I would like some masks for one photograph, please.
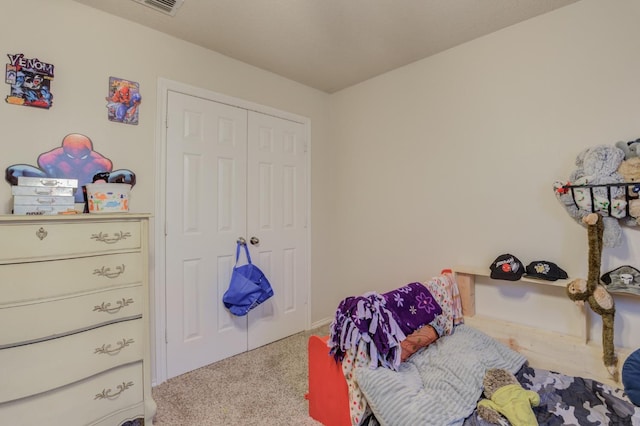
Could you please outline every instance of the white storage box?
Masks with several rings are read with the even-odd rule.
[[[33,186],[20,186],[12,185],[12,195],[17,196],[48,196],[73,196],[75,192],[75,188],[71,187],[55,187]]]
[[[74,206],[74,196],[72,195],[57,196],[41,195],[36,196],[24,195],[14,195],[14,206],[19,205],[35,205],[46,206],[59,205]]]
[[[71,206],[65,205],[46,206],[30,205],[14,205],[13,210],[13,215],[55,215],[66,212],[73,211],[75,206],[72,204]]]
[[[31,177],[19,176],[18,179],[18,186],[12,186],[13,202],[13,215],[52,215],[74,210],[75,206],[75,199],[74,195],[79,181],[75,179]]]
[[[129,197],[131,185],[119,183],[94,183],[85,185],[86,189],[88,208],[89,213],[117,213],[128,212],[129,206]]]
[[[78,188],[78,179],[51,178],[34,177],[30,177],[18,176],[18,186],[48,187],[65,187]]]
[[[43,215],[56,214],[67,211],[74,210],[74,196],[72,195],[55,196],[43,195],[15,195],[13,201],[13,215]]]

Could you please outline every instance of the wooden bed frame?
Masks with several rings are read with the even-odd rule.
[[[464,266],[458,266],[453,269],[461,296],[465,323],[486,333],[524,355],[532,367],[560,372],[567,375],[591,378],[618,388],[622,388],[619,375],[611,376],[602,362],[602,345],[600,341],[593,341],[590,335],[590,321],[586,308],[578,308],[561,290],[560,295],[566,298],[567,309],[578,309],[582,318],[580,329],[570,333],[560,333],[476,314],[476,277],[489,278],[489,272],[484,268],[476,268]],[[515,285],[519,282],[531,283],[536,285],[566,288],[571,279],[552,281],[539,280],[522,277],[519,281],[513,282],[498,280],[491,280],[491,284],[500,285]],[[616,347],[618,359],[618,371],[621,371],[624,362],[633,349]]]
[[[477,268],[465,266],[458,266],[451,269],[459,287],[465,323],[489,335],[525,356],[532,367],[559,372],[568,375],[595,379],[616,388],[622,388],[619,375],[612,377],[604,366],[602,359],[602,345],[600,341],[593,341],[590,336],[590,317],[585,308],[579,308],[566,295],[564,290],[571,279],[552,281],[539,280],[523,277],[517,281],[491,280],[487,268]],[[559,304],[573,315],[577,320],[570,323],[574,329],[567,332],[558,332],[506,320],[494,318],[476,313],[476,279],[489,282],[491,286],[507,287],[522,284],[548,286],[555,288],[553,296]],[[309,391],[305,398],[309,400],[309,416],[328,426],[350,426],[348,390],[341,367],[328,353],[327,336],[311,336],[308,343],[309,377]],[[618,372],[622,369],[623,364],[633,349],[617,347],[616,352],[618,359]]]

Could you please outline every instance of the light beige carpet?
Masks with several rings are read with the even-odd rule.
[[[307,342],[310,335],[327,335],[329,325],[300,333],[262,347],[218,362],[171,379],[153,388],[153,395],[158,407],[153,425],[164,426],[317,426],[322,424],[308,417],[308,402],[305,398],[308,388]]]

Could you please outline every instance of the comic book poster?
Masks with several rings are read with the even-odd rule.
[[[141,101],[141,96],[139,90],[139,83],[115,77],[109,77],[109,92],[107,98],[108,119],[111,121],[137,125],[138,123],[138,112]]]
[[[51,92],[51,83],[54,77],[54,65],[42,62],[36,58],[28,58],[21,54],[6,54],[9,58],[9,62],[6,66],[5,77],[5,82],[11,86],[10,94],[6,98],[6,103],[43,108],[49,109],[52,105],[53,95]]]

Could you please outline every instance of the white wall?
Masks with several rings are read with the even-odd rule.
[[[26,57],[39,59],[55,66],[55,76],[51,88],[54,97],[52,108],[48,110],[7,104],[4,99],[10,92],[10,86],[5,84],[0,109],[1,144],[0,169],[19,163],[36,164],[38,154],[59,146],[65,134],[78,132],[89,136],[93,141],[95,149],[113,161],[114,167],[133,170],[137,176],[137,185],[131,190],[131,211],[155,213],[156,144],[157,78],[164,78],[307,117],[311,120],[312,242],[312,284],[328,282],[330,246],[323,230],[330,227],[327,206],[332,205],[333,176],[323,171],[330,169],[334,157],[328,138],[329,95],[240,62],[85,6],[70,0],[26,0],[17,2],[4,2],[2,6],[3,23],[0,27],[0,50],[7,64],[7,54],[24,53]],[[107,121],[106,100],[110,75],[139,82],[143,99],[137,127]],[[312,291],[311,321],[327,317],[334,308],[331,292]],[[0,215],[11,212],[12,200],[9,184],[0,185]]]
[[[156,82],[162,77],[309,117],[312,124],[312,322],[330,318],[341,298],[371,290],[382,291],[435,275],[443,268],[458,264],[487,265],[500,253],[511,252],[524,261],[544,259],[556,261],[574,276],[586,276],[586,232],[561,209],[550,188],[554,180],[567,178],[577,153],[586,146],[640,138],[640,45],[640,4],[634,0],[607,1],[585,0],[380,76],[331,96],[239,62],[68,0],[25,0],[3,4],[3,23],[0,27],[0,49],[4,54],[21,53],[55,64],[54,105],[49,111],[0,103],[0,123],[3,146],[0,169],[16,163],[35,163],[38,154],[59,145],[65,134],[78,131],[91,137],[97,149],[111,159],[116,167],[134,170],[138,178],[131,205],[133,211],[154,213]],[[138,127],[108,122],[105,99],[109,75],[139,81],[143,98]],[[624,247],[605,251],[603,270],[627,263],[639,266],[640,229],[626,230]],[[628,338],[635,317],[626,314],[638,301],[620,298],[617,337]],[[10,212],[11,197],[9,184],[0,187],[0,212]]]
[[[332,266],[338,283],[335,304],[343,297],[371,290],[383,291],[438,274],[441,269],[459,264],[488,267],[500,253],[513,253],[525,263],[535,260],[553,260],[574,276],[587,276],[587,231],[572,220],[556,200],[551,186],[555,180],[567,180],[577,154],[584,148],[598,144],[608,144],[640,138],[640,2],[629,0],[610,2],[584,0],[444,52],[334,94],[331,106],[333,136],[341,151],[336,163],[337,201],[332,229],[336,256]],[[626,263],[640,267],[640,227],[625,230],[623,247],[604,250],[603,272]],[[640,299],[617,298],[619,309],[617,339],[632,335],[632,321],[625,316]],[[543,313],[546,306],[526,303],[520,308]],[[575,309],[567,299],[566,310]]]
[[[55,78],[52,84],[53,107],[48,110],[10,105],[0,101],[0,120],[5,148],[0,157],[0,168],[17,163],[35,164],[38,154],[59,145],[66,134],[73,132],[85,133],[92,139],[96,149],[112,160],[115,168],[129,168],[137,174],[138,185],[133,189],[131,207],[133,211],[153,212],[154,205],[156,102],[156,79],[162,77],[308,117],[312,120],[312,148],[320,162],[312,164],[314,173],[324,167],[327,133],[328,95],[270,73],[69,0],[26,0],[3,4],[4,23],[0,28],[0,48],[7,63],[6,54],[21,53],[55,65]],[[106,97],[110,75],[139,82],[143,100],[140,111],[140,125],[134,126],[109,122],[106,117]],[[0,186],[0,213],[10,213],[12,200],[9,185]],[[313,175],[313,182],[320,185],[313,196],[323,202],[323,175]],[[10,91],[10,85],[5,85],[6,96]]]

